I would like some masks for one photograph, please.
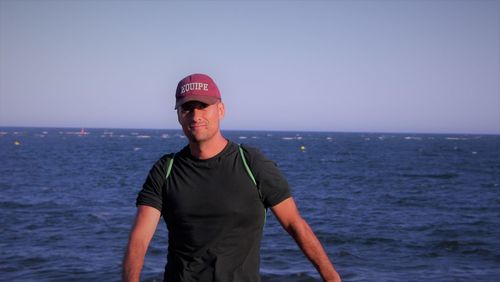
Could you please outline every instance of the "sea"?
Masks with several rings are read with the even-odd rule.
[[[251,131],[223,131],[224,136],[233,141],[256,147],[276,163],[287,179],[300,211],[315,232],[344,281],[500,281],[500,135],[419,134]],[[120,281],[122,258],[136,210],[135,199],[153,163],[165,153],[178,151],[188,143],[180,130],[49,128],[22,128],[0,127],[0,281]],[[261,276],[263,281],[320,281],[319,275],[269,211],[261,249]],[[161,281],[166,261],[167,229],[161,220],[148,251],[142,274],[142,281]]]

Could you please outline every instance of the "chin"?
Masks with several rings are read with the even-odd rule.
[[[201,136],[196,134],[186,134],[187,137],[190,141],[195,142],[201,142],[206,140],[207,138],[205,136]]]

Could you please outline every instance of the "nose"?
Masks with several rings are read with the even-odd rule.
[[[201,119],[201,113],[202,113],[201,109],[194,108],[191,113],[191,118],[193,121],[197,121],[197,120]]]

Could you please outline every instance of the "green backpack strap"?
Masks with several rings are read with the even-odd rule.
[[[166,180],[169,176],[171,172],[175,156],[175,153],[174,153],[171,158],[167,158],[167,171],[165,177]]]
[[[244,150],[241,145],[240,143],[239,146],[238,144],[240,154],[243,161],[244,166],[247,173],[256,187],[260,198],[263,204],[263,197],[261,192],[258,186],[255,178],[247,162]],[[264,220],[264,224],[266,220],[267,208],[265,208]]]
[[[241,145],[238,146],[240,154],[242,158],[244,165],[245,168],[247,173],[251,179],[255,186],[257,183],[253,174],[246,160],[246,156],[245,156],[243,148],[242,148]]]

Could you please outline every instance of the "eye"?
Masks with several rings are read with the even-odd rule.
[[[180,106],[182,114],[183,113],[187,113],[191,112],[195,109],[199,110],[203,110],[207,108],[210,105],[201,102],[195,101],[191,102],[188,102]]]

